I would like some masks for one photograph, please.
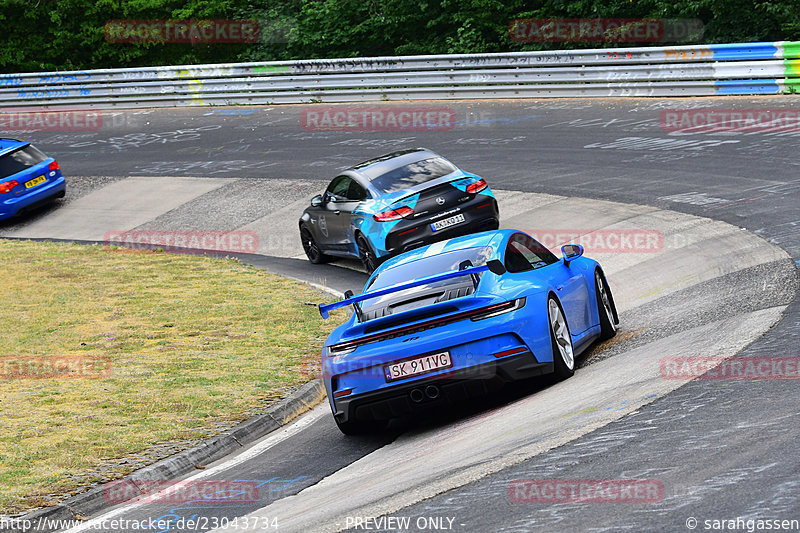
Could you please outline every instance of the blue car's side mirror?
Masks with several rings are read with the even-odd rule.
[[[506,273],[506,269],[502,262],[496,259],[494,259],[487,262],[487,266],[489,270],[493,273],[497,275],[501,275]]]
[[[561,247],[564,263],[568,266],[571,261],[580,257],[583,255],[584,249],[581,245],[573,244],[568,244]]]

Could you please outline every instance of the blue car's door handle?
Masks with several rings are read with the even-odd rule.
[[[561,291],[563,288],[563,286],[558,286],[557,289],[557,291]]]

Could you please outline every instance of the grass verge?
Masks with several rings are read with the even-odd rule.
[[[115,479],[247,418],[317,375],[319,352],[326,335],[346,316],[341,312],[328,321],[321,320],[314,304],[334,298],[303,284],[272,275],[233,260],[61,243],[0,240],[0,257],[5,285],[0,294],[4,333],[0,338],[0,514],[10,514],[53,504],[95,482]],[[105,370],[99,373],[73,366],[55,377],[30,366],[31,357],[39,364],[57,359],[106,361]]]

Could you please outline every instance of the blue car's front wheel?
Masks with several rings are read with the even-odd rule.
[[[548,314],[553,354],[554,369],[555,379],[561,380],[571,377],[574,373],[575,357],[571,336],[566,319],[560,306],[554,297],[548,298]]]

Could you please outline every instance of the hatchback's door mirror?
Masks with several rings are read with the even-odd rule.
[[[323,199],[321,195],[315,195],[311,200],[311,206],[314,207],[318,207],[322,205],[323,203]]]

